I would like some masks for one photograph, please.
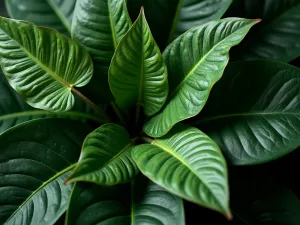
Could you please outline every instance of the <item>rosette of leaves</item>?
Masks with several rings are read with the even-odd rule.
[[[261,19],[229,18],[219,19],[230,5],[231,1],[177,1],[168,9],[165,4],[145,1],[137,14],[132,5],[132,1],[128,2],[131,13],[127,12],[127,0],[36,1],[6,0],[9,15],[15,19],[0,17],[0,64],[3,73],[0,82],[0,223],[5,225],[98,224],[114,225],[119,224],[185,225],[184,201],[190,201],[202,207],[218,212],[230,221],[233,215],[230,208],[227,163],[234,165],[248,165],[266,162],[279,158],[297,148],[300,143],[299,96],[300,70],[287,64],[270,61],[261,61],[230,63],[228,67],[230,49],[241,42],[250,30]],[[158,18],[152,10],[156,3],[159,10]],[[164,32],[159,33],[164,22],[168,23]]]

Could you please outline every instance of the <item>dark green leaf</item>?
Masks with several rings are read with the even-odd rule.
[[[101,185],[113,185],[128,182],[137,174],[138,170],[131,156],[131,151],[133,144],[129,137],[129,135],[124,128],[116,124],[105,124],[94,131],[87,136],[83,144],[82,151],[79,162],[72,175],[68,178],[68,182],[81,181],[86,181],[95,183]]]
[[[112,101],[113,97],[109,88],[108,81],[108,71],[110,63],[119,41],[129,29],[131,25],[131,21],[127,11],[125,0],[79,0],[76,5],[72,27],[72,37],[80,42],[88,51],[91,55],[95,65],[95,72],[92,80],[85,89],[87,94],[91,96],[96,102],[99,102],[100,97],[104,98],[108,101]]]
[[[138,18],[129,31],[120,42],[112,60],[109,72],[109,84],[117,103],[120,107],[125,109],[131,106],[144,107],[144,113],[147,115],[152,115],[159,111],[167,98],[168,92],[167,69],[164,63],[163,58],[157,45],[153,38],[145,17],[143,8]]]
[[[61,32],[70,31],[74,7],[75,7],[76,0],[5,0],[6,6],[9,13],[12,18],[19,19],[29,21],[35,24],[52,28],[57,30]]]
[[[92,130],[83,123],[70,120],[60,119],[41,119],[25,123],[8,130],[0,135],[0,219],[0,224],[11,225],[44,225],[53,224],[67,208],[67,204],[71,190],[71,186],[65,186],[63,182],[74,167],[79,156],[81,144],[86,134]]]
[[[240,42],[244,37],[252,26],[260,20],[250,20],[235,18],[230,18],[217,21],[212,21],[189,31],[177,38],[165,51],[163,55],[167,65],[169,74],[170,92],[169,102],[163,110],[144,125],[144,130],[149,136],[158,137],[165,135],[176,123],[196,115],[201,111],[207,100],[212,87],[221,77],[229,59],[228,53],[230,48]]]
[[[154,225],[184,225],[184,217],[182,201],[181,199],[169,193],[162,188],[153,183],[139,179],[137,180],[135,185],[134,182],[131,187],[131,194],[125,186],[104,187],[77,183],[74,188],[70,202],[66,225],[92,225],[96,224],[117,225],[128,225],[132,224],[139,225],[149,224]],[[131,200],[125,198],[131,196]]]
[[[299,18],[300,10],[300,4],[299,0],[240,0],[240,7],[237,7],[237,12],[231,12],[230,16],[234,16],[239,15],[248,18],[262,18],[262,23],[250,32],[249,35],[241,45],[236,48],[233,55],[236,60],[244,59],[248,60],[259,59],[273,59],[288,62],[300,56],[300,47],[299,43],[300,37],[300,16]]]
[[[226,163],[217,145],[207,136],[198,129],[185,126],[181,124],[177,124],[166,136],[155,140],[150,144],[139,145],[133,148],[132,153],[134,159],[142,173],[158,184],[170,191],[188,200],[196,203],[200,205],[220,212],[230,218],[231,216],[228,202],[229,200],[227,177],[227,170]]]
[[[87,52],[75,42],[69,39],[55,31],[45,28],[35,26],[31,23],[4,18],[0,18],[0,64],[6,77],[13,88],[22,95],[23,99],[30,105],[34,107],[51,111],[67,111],[73,107],[75,100],[71,92],[74,86],[79,87],[86,85],[91,78],[93,70],[93,64]]]
[[[198,127],[205,131],[212,139],[216,141],[231,164],[240,165],[256,164],[270,161],[283,156],[300,146],[300,107],[299,100],[300,96],[299,92],[300,86],[300,70],[292,66],[283,63],[271,61],[255,61],[251,62],[231,63],[220,82],[217,84],[212,92],[208,103],[204,110],[199,116],[194,124],[198,124]]]

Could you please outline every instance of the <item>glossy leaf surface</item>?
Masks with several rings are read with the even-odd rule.
[[[112,101],[113,97],[109,88],[108,81],[108,69],[115,50],[120,40],[129,29],[131,25],[131,20],[128,14],[125,0],[79,0],[76,5],[72,27],[72,37],[80,42],[88,51],[91,55],[95,66],[95,70],[93,78],[85,90],[97,103],[100,97],[104,98],[108,101]]]
[[[131,156],[131,150],[133,145],[126,130],[122,127],[116,124],[105,124],[100,127],[88,135],[83,143],[82,152],[77,166],[71,176],[69,177],[68,182],[81,181],[86,181],[102,185],[113,185],[128,182],[139,172]]]
[[[159,111],[163,105],[167,97],[168,93],[167,68],[166,67],[159,49],[154,39],[153,38],[145,17],[143,8],[138,18],[129,31],[120,42],[111,63],[109,71],[109,84],[117,103],[121,108],[125,108],[136,105],[138,107],[143,106],[145,115],[152,115]]]
[[[33,23],[38,25],[52,28],[61,32],[66,32],[66,31],[70,32],[71,28],[71,24],[76,0],[25,0],[27,1],[21,0],[5,0],[7,9],[11,17],[17,19],[29,21]]]
[[[87,52],[78,44],[55,31],[45,28],[35,26],[31,23],[3,18],[0,18],[0,64],[4,74],[13,88],[22,95],[23,99],[30,105],[36,108],[52,111],[67,111],[73,107],[75,99],[71,92],[73,87],[80,87],[86,85],[91,78],[93,70],[93,64]]]
[[[263,163],[282,157],[300,146],[300,122],[299,88],[300,70],[292,66],[280,62],[264,61],[254,61],[252,62],[243,62],[230,64],[222,79],[215,87],[212,93],[209,101],[203,112],[199,115],[197,122],[190,122],[206,132],[218,144],[230,163],[236,165],[243,165]]]
[[[139,145],[133,148],[132,153],[134,159],[142,173],[161,186],[165,188],[169,191],[200,205],[215,210],[224,214],[229,218],[231,217],[228,203],[229,193],[228,195],[227,172],[226,163],[218,146],[207,136],[199,130],[195,128],[191,128],[181,124],[177,124],[166,136],[155,140],[150,144]]]
[[[258,22],[258,20],[250,20],[234,18],[210,22],[189,31],[179,37],[164,51],[163,55],[167,65],[169,74],[170,94],[168,103],[164,109],[150,120],[144,127],[144,131],[150,136],[155,137],[159,137],[165,135],[176,123],[196,115],[201,111],[207,100],[212,87],[221,77],[229,59],[228,53],[230,48],[241,41],[252,26]]]
[[[131,186],[131,191],[125,186],[119,186],[107,187],[82,184],[76,184],[74,188],[70,202],[66,225],[86,224],[85,225],[99,224],[103,223],[107,225],[113,225],[117,224],[124,225],[129,225],[133,224],[138,225],[150,224],[155,225],[183,225],[184,223],[182,200],[168,192],[154,183],[142,181],[139,178],[139,182],[137,182]],[[128,198],[132,195],[130,199]]]
[[[300,2],[297,0],[242,0],[240,2],[240,6],[236,7],[236,11],[231,12],[228,16],[240,16],[248,18],[262,18],[262,23],[250,32],[249,35],[243,43],[239,46],[237,48],[233,55],[235,60],[246,59],[246,60],[261,59],[273,59],[288,62],[300,56],[300,47],[299,43],[300,35],[299,31],[300,29]]]
[[[44,225],[53,224],[67,208],[68,201],[71,190],[71,186],[64,185],[63,182],[74,167],[79,155],[82,142],[87,133],[91,130],[88,126],[80,122],[76,122],[71,120],[57,119],[42,119],[24,123],[5,132],[0,135],[0,175],[1,179],[0,198],[0,223],[7,225]]]

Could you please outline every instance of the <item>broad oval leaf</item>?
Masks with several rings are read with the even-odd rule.
[[[79,156],[81,144],[85,136],[91,129],[83,123],[70,120],[60,119],[41,119],[24,123],[8,130],[0,135],[0,175],[1,179],[0,198],[0,223],[6,225],[44,225],[53,224],[67,208],[69,196],[71,191],[71,186],[64,185],[63,182],[74,167]]]
[[[182,200],[168,192],[154,183],[138,179],[139,182],[132,183],[130,194],[127,186],[117,186],[107,187],[77,183],[74,187],[70,201],[69,208],[67,215],[66,225],[71,225],[82,224],[87,225],[100,224],[104,223],[108,225],[113,225],[117,224],[124,225],[142,225],[146,224],[159,225],[184,225],[184,217]],[[128,192],[128,196],[123,194]]]
[[[87,136],[83,144],[82,151],[78,164],[71,176],[68,178],[67,182],[84,181],[92,182],[101,185],[113,185],[128,182],[139,172],[131,156],[131,151],[133,144],[129,137],[129,135],[124,128],[116,124],[104,124]]]
[[[207,136],[199,130],[195,128],[191,128],[181,124],[177,124],[166,136],[155,140],[150,144],[139,145],[133,148],[132,153],[134,159],[142,173],[158,184],[165,188],[169,191],[197,204],[220,212],[230,218],[231,216],[228,203],[229,199],[227,177],[227,170],[226,163],[217,145]]]
[[[35,24],[52,28],[57,30],[61,32],[65,32],[66,31],[70,32],[71,28],[71,24],[76,0],[25,0],[27,1],[21,0],[5,0],[6,6],[9,14],[12,18],[29,21]]]
[[[230,18],[217,21],[212,21],[189,31],[179,37],[164,51],[163,55],[167,65],[169,73],[170,94],[168,103],[163,110],[144,125],[144,130],[147,135],[154,137],[159,137],[164,135],[177,123],[181,121],[194,116],[198,114],[204,106],[207,100],[212,87],[221,77],[229,59],[228,53],[230,48],[241,41],[252,26],[260,20],[249,20],[237,18]]]
[[[23,99],[30,105],[36,108],[52,111],[66,111],[72,108],[74,104],[74,97],[71,92],[76,87],[80,87],[86,85],[92,77],[93,65],[89,55],[80,45],[53,30],[36,26],[28,22],[13,20],[5,18],[0,18],[0,64],[4,74],[13,88],[22,95]]]
[[[239,7],[237,7],[236,12],[231,12],[230,16],[234,16],[239,15],[248,18],[262,18],[262,23],[250,32],[249,35],[242,44],[233,51],[234,60],[247,59],[245,60],[262,59],[273,59],[288,62],[300,56],[300,44],[299,46],[300,34],[299,32],[300,28],[300,2],[297,0],[252,0],[250,1],[246,0],[242,0]]]
[[[108,71],[111,60],[120,40],[129,29],[131,25],[131,20],[128,14],[125,0],[79,0],[76,5],[72,26],[72,37],[80,42],[85,47],[92,57],[95,67],[94,75],[92,80],[86,88],[86,93],[97,102],[100,96],[106,101],[112,101],[113,97],[108,84]]]
[[[195,122],[191,122],[206,132],[213,140],[217,142],[227,158],[230,164],[239,165],[245,165],[263,163],[279,158],[300,146],[300,118],[299,91],[300,70],[292,66],[283,63],[270,61],[255,61],[251,62],[243,62],[230,64],[221,81],[216,85],[206,106]]]
[[[167,70],[163,58],[157,45],[153,38],[145,17],[144,12],[142,7],[139,17],[128,32],[120,42],[112,60],[109,71],[109,84],[117,103],[121,108],[125,108],[136,105],[139,107],[143,106],[145,115],[152,115],[159,111],[163,105],[168,95],[168,89]]]

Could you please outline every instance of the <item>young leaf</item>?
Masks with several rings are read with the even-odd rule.
[[[138,18],[131,28],[118,45],[116,52],[112,60],[109,72],[109,83],[117,104],[122,108],[126,108],[130,106],[137,105],[137,107],[144,106],[144,113],[147,115],[152,115],[159,111],[167,98],[168,92],[167,69],[165,65],[160,51],[153,38],[145,17],[143,7]]]
[[[233,52],[234,59],[239,60],[244,59],[248,60],[259,59],[273,59],[288,62],[300,56],[300,44],[299,46],[300,34],[298,31],[300,30],[300,2],[297,0],[255,0],[247,1],[243,0],[240,9],[239,7],[237,12],[232,15],[241,14],[242,11],[244,17],[251,18],[262,18],[262,23],[250,32],[249,35],[241,45],[236,48]]]
[[[74,97],[71,92],[74,86],[79,87],[86,85],[91,78],[93,70],[93,64],[87,52],[75,42],[53,30],[36,26],[28,22],[13,20],[5,18],[0,18],[0,64],[6,77],[13,88],[22,95],[23,99],[30,105],[36,108],[52,111],[66,111],[72,108],[74,104]]]
[[[80,42],[88,51],[91,55],[95,66],[95,72],[92,80],[86,88],[86,92],[97,101],[99,96],[104,97],[106,101],[112,101],[113,97],[108,84],[108,71],[111,60],[118,44],[120,40],[129,29],[131,25],[131,21],[127,11],[125,0],[79,0],[76,5],[72,26],[72,37]]]
[[[65,212],[71,190],[71,186],[65,186],[63,182],[74,167],[79,156],[81,143],[86,135],[91,129],[83,123],[70,120],[58,119],[42,119],[28,122],[27,122],[8,130],[0,135],[0,175],[1,179],[0,198],[0,223],[7,225],[31,225],[52,224]]]
[[[25,0],[27,1],[21,0],[5,0],[6,5],[8,12],[12,18],[29,21],[35,24],[52,28],[57,30],[61,32],[71,31],[71,24],[73,15],[73,11],[75,6],[76,0]]]
[[[283,63],[270,61],[255,61],[251,62],[243,62],[230,64],[221,81],[216,85],[208,103],[204,110],[193,124],[197,124],[202,129],[218,144],[231,164],[238,165],[245,165],[263,163],[279,158],[300,146],[300,107],[298,99],[300,98],[299,90],[300,86],[300,70],[292,66]]]
[[[171,194],[162,188],[151,182],[145,181],[141,182],[141,178],[139,181],[131,184],[131,194],[126,186],[117,186],[107,187],[77,183],[74,187],[70,201],[67,216],[66,225],[82,224],[86,225],[99,224],[115,225],[116,224],[128,225],[132,224],[139,225],[149,224],[156,225],[184,225],[184,220],[183,205],[181,199]],[[131,195],[131,200],[124,198]],[[124,194],[128,191],[128,195]]]
[[[155,140],[150,144],[145,144],[134,147],[132,151],[132,156],[142,173],[158,184],[171,192],[191,201],[203,206],[220,212],[230,218],[231,216],[228,202],[229,200],[226,163],[217,145],[207,136],[199,130],[195,128],[188,127],[179,123],[165,136]]]
[[[253,25],[259,22],[259,20],[249,20],[237,18],[231,18],[218,21],[212,21],[196,28],[192,29],[179,37],[164,51],[163,55],[167,65],[169,73],[170,93],[169,101],[165,108],[144,125],[144,130],[149,136],[158,137],[165,135],[176,123],[196,115],[201,111],[207,100],[212,86],[220,79],[229,59],[228,53],[230,48],[238,43],[244,38],[246,34]]]
[[[131,150],[133,145],[126,130],[122,127],[116,124],[105,124],[97,129],[87,136],[83,144],[81,156],[78,164],[71,176],[68,178],[67,182],[84,181],[92,182],[101,185],[113,185],[130,181],[137,174],[138,170],[131,156]]]

